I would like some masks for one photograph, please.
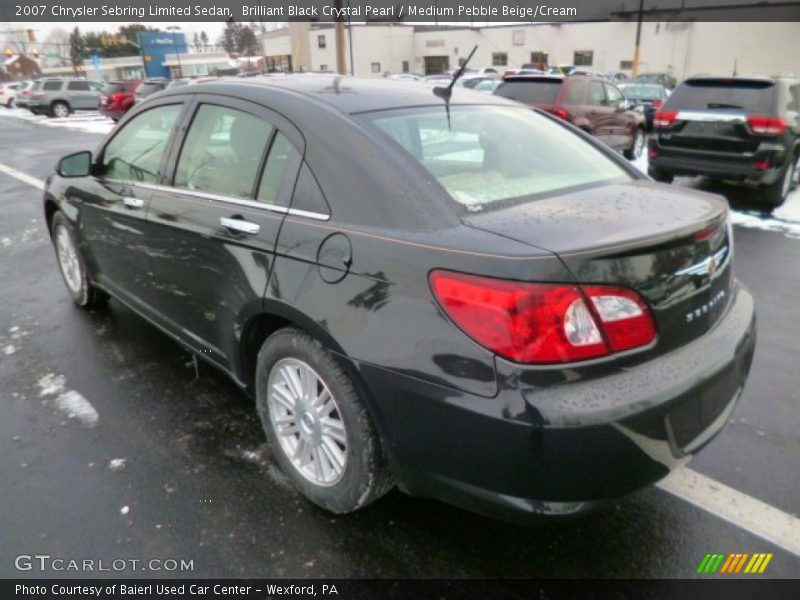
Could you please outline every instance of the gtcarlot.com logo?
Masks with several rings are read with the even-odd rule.
[[[702,574],[763,574],[773,557],[773,553],[707,553],[698,567],[696,572]]]

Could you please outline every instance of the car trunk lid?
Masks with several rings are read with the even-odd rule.
[[[558,254],[579,284],[606,284],[628,287],[638,292],[651,307],[659,333],[657,352],[665,352],[701,335],[713,327],[724,311],[730,297],[732,245],[726,225],[727,205],[713,195],[683,189],[679,190],[642,181],[635,181],[585,189],[492,211],[466,215],[463,219],[466,224]]]

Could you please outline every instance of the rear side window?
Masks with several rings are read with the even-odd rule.
[[[90,91],[90,85],[88,81],[69,81],[68,84],[68,90],[75,91]]]
[[[56,91],[62,88],[62,81],[47,81],[42,84],[42,89],[46,91]]]
[[[578,79],[570,82],[565,99],[565,104],[577,105],[584,104],[586,93],[586,81]]]
[[[753,114],[772,114],[775,110],[775,86],[772,82],[766,81],[726,79],[704,79],[698,80],[686,81],[671,94],[667,103],[667,108],[697,110],[720,109],[741,110]]]
[[[105,148],[102,161],[105,166],[105,177],[109,179],[135,182],[156,183],[158,175],[158,168],[173,127],[182,107],[181,105],[168,105],[154,108],[139,114],[125,125],[114,137]]]
[[[265,120],[245,112],[228,107],[206,104],[200,106],[192,122],[182,148],[175,176],[175,186],[197,191],[252,199],[262,159],[273,130],[272,126]]]
[[[591,81],[589,88],[589,104],[595,106],[605,106],[608,104],[602,83],[598,81]]]
[[[269,204],[284,206],[288,206],[291,198],[291,194],[301,157],[295,148],[283,134],[277,133],[270,149],[259,186],[257,197],[259,201]]]
[[[306,164],[304,163],[299,173],[292,201],[292,208],[322,215],[330,215],[330,209],[317,181]]]
[[[531,104],[551,104],[555,102],[562,85],[561,80],[545,80],[515,81],[506,81],[499,85],[495,92],[497,95],[524,103]]]

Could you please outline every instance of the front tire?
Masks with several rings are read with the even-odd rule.
[[[89,280],[83,259],[78,248],[73,228],[66,217],[60,212],[56,212],[51,223],[52,237],[61,274],[68,291],[76,305],[83,308],[91,308],[105,303],[108,298],[106,294],[92,285]]]
[[[55,101],[50,105],[49,115],[50,117],[59,118],[65,118],[69,116],[70,112],[70,107],[66,102],[62,101]]]
[[[772,184],[763,188],[760,192],[759,199],[771,208],[776,208],[782,205],[785,201],[788,195],[798,184],[798,177],[800,173],[800,153],[797,153],[789,159],[780,174],[777,180]]]
[[[673,182],[674,178],[674,174],[665,172],[660,170],[652,168],[648,170],[648,175],[657,182],[669,184]]]
[[[637,127],[634,134],[634,138],[632,141],[631,147],[623,151],[624,157],[629,160],[636,160],[642,155],[646,142],[646,137],[644,131],[641,127]]]
[[[306,333],[292,326],[278,331],[268,338],[258,355],[256,385],[258,413],[276,461],[298,491],[318,506],[337,514],[352,512],[377,500],[393,487],[393,481],[378,437],[357,386],[341,366],[337,358]]]

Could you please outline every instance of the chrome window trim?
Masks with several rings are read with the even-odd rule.
[[[331,215],[292,208],[251,200],[204,192],[155,184],[131,182],[118,182],[137,186],[156,191],[183,194],[206,200],[214,200],[247,207],[266,210],[283,214],[323,221],[328,221]]]

